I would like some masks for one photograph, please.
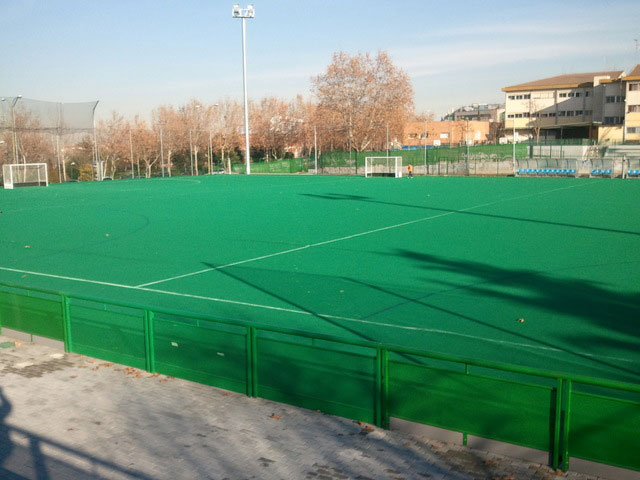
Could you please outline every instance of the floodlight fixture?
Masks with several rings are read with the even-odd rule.
[[[232,18],[255,18],[255,10],[253,4],[248,4],[247,8],[243,9],[237,3],[233,5],[232,12]]]
[[[244,109],[245,125],[245,150],[246,174],[250,175],[250,159],[249,130],[248,107],[246,63],[246,31],[245,18],[255,18],[255,11],[253,5],[249,4],[246,9],[240,8],[239,4],[234,4],[232,11],[232,18],[242,18],[242,46],[243,68]]]

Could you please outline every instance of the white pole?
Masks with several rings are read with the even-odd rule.
[[[130,149],[131,169],[131,176],[133,180],[135,178],[134,167],[133,149],[132,142],[132,135],[131,128],[129,132],[130,134]]]
[[[190,158],[191,176],[195,175],[194,174],[193,159],[193,153],[192,136],[192,132],[193,131],[189,130],[190,151]]]
[[[60,156],[59,137],[59,135],[56,135],[56,148],[57,158],[58,168],[59,182],[61,183],[67,180],[62,177],[61,167]]]
[[[386,153],[387,159],[389,156],[389,126],[387,122],[386,127]]]
[[[165,175],[164,164],[163,145],[163,130],[161,127],[160,132],[160,144],[161,168],[162,176],[164,179]]]
[[[317,128],[314,124],[314,144],[315,170],[316,176],[318,173],[318,161],[317,142]]]
[[[212,158],[213,151],[212,146],[212,133],[210,129],[209,131],[209,151],[208,155],[209,159],[209,175],[213,174],[212,173],[212,169],[213,165]]]
[[[14,163],[18,164],[18,157],[17,134],[16,130],[15,111],[15,106],[17,102],[23,96],[19,95],[14,99],[14,100],[12,104],[12,109],[13,133],[13,137],[14,143],[13,141],[14,153]],[[26,160],[25,158],[25,162],[26,164]]]
[[[246,56],[246,28],[245,26],[246,20],[243,16],[242,21],[242,39],[243,61],[243,76],[244,98],[244,109],[245,131],[245,148],[246,170],[246,174],[250,175],[250,155],[249,132],[248,103],[247,93]]]
[[[427,142],[427,122],[425,119],[424,134],[424,156],[425,170],[425,174],[428,174],[427,153],[427,148],[426,150]]]
[[[514,167],[515,169],[516,161],[516,130],[515,121],[515,117],[514,115],[513,122],[513,161]]]

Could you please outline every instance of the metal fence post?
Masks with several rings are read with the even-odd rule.
[[[247,372],[246,395],[249,397],[257,397],[257,362],[258,364],[256,342],[257,344],[257,332],[255,327],[247,327],[246,349],[247,355]]]
[[[61,295],[61,303],[63,326],[64,344],[66,352],[72,352],[72,342],[70,320],[70,311],[69,298],[65,295]]]
[[[153,319],[154,315],[152,311],[148,310],[144,310],[144,324],[145,346],[145,367],[147,371],[154,373],[155,371],[154,332],[153,325]]]
[[[570,428],[571,406],[572,380],[568,379],[564,385],[564,390],[562,395],[563,411],[562,440],[561,460],[562,460],[561,468],[565,473],[569,468],[569,438]]]
[[[563,379],[558,377],[556,388],[555,414],[553,435],[552,456],[552,466],[555,471],[559,466],[559,460],[561,447],[560,445],[562,420],[563,392]]]
[[[389,414],[388,410],[389,394],[388,358],[388,350],[383,348],[377,348],[376,361],[376,387],[375,410],[375,425],[387,429],[389,428]]]

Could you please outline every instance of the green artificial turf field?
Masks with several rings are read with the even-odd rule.
[[[555,178],[383,178],[291,176],[218,176],[69,184],[0,191],[0,281],[70,293],[315,332],[346,338],[357,338],[469,357],[639,383],[640,375],[640,182],[631,180]]]

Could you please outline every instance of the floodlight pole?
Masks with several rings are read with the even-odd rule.
[[[243,77],[244,99],[245,140],[245,150],[246,170],[246,174],[250,175],[250,155],[249,132],[248,105],[247,91],[246,58],[246,18],[254,18],[255,14],[254,8],[252,4],[249,4],[246,9],[241,9],[238,4],[234,4],[232,11],[232,17],[242,19],[242,39],[243,61]]]

